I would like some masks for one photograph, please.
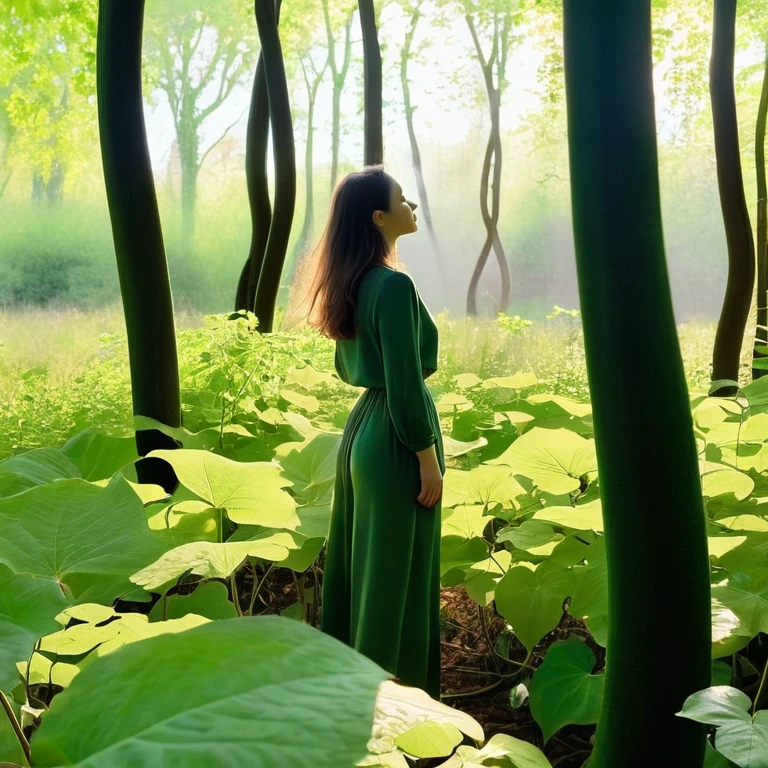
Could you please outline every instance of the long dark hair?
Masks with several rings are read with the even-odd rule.
[[[308,323],[321,333],[334,340],[355,338],[354,315],[358,286],[364,275],[374,266],[385,265],[397,270],[398,264],[383,235],[373,222],[372,217],[375,210],[389,211],[393,181],[378,164],[349,174],[340,181],[334,192],[325,229],[309,260],[315,272],[306,299],[309,303]]]

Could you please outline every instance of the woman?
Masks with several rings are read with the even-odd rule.
[[[400,185],[377,165],[346,176],[336,188],[326,229],[316,252],[317,264],[311,292],[310,315],[317,305],[317,317],[309,323],[336,341],[335,368],[344,382],[366,388],[350,412],[338,454],[322,599],[321,629],[348,644],[392,673],[401,683],[421,687],[436,698],[440,697],[439,569],[442,482],[445,466],[438,411],[423,380],[437,370],[438,333],[435,323],[420,298],[412,279],[397,268],[396,240],[417,230],[414,204],[405,199]]]

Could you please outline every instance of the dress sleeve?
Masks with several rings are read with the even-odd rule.
[[[397,437],[406,448],[414,452],[422,450],[435,443],[437,439],[431,424],[427,390],[424,383],[419,348],[419,301],[415,286],[409,276],[403,273],[395,273],[386,279],[380,289],[376,307],[376,322],[380,338],[388,407]]]

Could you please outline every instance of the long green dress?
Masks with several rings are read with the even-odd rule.
[[[379,265],[368,272],[360,283],[355,315],[356,339],[337,341],[334,367],[346,383],[367,388],[353,407],[345,427],[338,456],[322,597],[321,629],[348,644],[393,674],[403,684],[421,687],[437,699],[440,690],[439,581],[441,502],[428,509],[416,501],[421,489],[420,466],[416,452],[435,444],[440,470],[445,473],[444,453],[438,413],[424,379],[437,370],[438,330],[409,275]]]

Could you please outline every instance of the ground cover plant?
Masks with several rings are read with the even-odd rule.
[[[181,331],[183,427],[152,424],[178,441],[179,449],[155,454],[172,465],[181,484],[173,494],[136,482],[133,427],[147,427],[146,419],[127,424],[116,407],[110,428],[87,426],[45,446],[16,446],[0,463],[0,574],[3,636],[0,687],[18,725],[3,722],[0,758],[18,765],[99,765],[98,759],[153,761],[160,746],[188,761],[211,759],[202,736],[189,753],[188,728],[228,733],[245,717],[264,719],[265,701],[278,723],[285,690],[293,690],[291,704],[319,712],[311,697],[339,694],[324,711],[349,714],[349,732],[336,733],[326,720],[309,718],[303,747],[265,726],[252,741],[216,746],[235,761],[265,748],[282,750],[293,765],[321,765],[327,751],[320,733],[349,745],[349,753],[334,752],[328,763],[376,766],[581,765],[587,756],[602,697],[608,609],[600,493],[589,404],[552,391],[558,382],[527,370],[482,376],[455,367],[467,358],[458,331],[445,333],[445,367],[430,382],[441,418],[448,461],[443,500],[442,560],[444,657],[450,685],[442,705],[405,688],[378,687],[387,673],[307,625],[316,625],[332,483],[340,430],[358,391],[337,381],[328,346],[303,330],[260,336],[250,316],[236,319],[210,318],[206,327]],[[762,379],[744,386],[735,398],[711,398],[692,389],[691,404],[707,513],[712,585],[713,688],[687,704],[680,714],[712,726],[710,764],[761,766],[764,723],[768,577],[767,387]],[[99,410],[103,390],[92,383],[122,376],[119,354],[96,356],[82,373],[79,408]],[[461,646],[477,662],[457,688],[455,620],[469,604],[480,629],[475,647]],[[249,666],[236,658],[244,647],[271,664],[230,690],[231,669]],[[220,695],[216,716],[170,683],[186,675],[206,702]],[[509,333],[522,350],[534,328],[502,318],[495,334]],[[324,660],[311,680],[302,664],[305,658]],[[653,514],[653,478],[647,480],[649,514]],[[120,728],[106,714],[121,706]],[[663,638],[659,638],[659,674],[663,674]],[[505,723],[488,716],[502,705]],[[541,333],[575,333],[552,325]],[[481,352],[473,351],[493,360],[493,344]]]

